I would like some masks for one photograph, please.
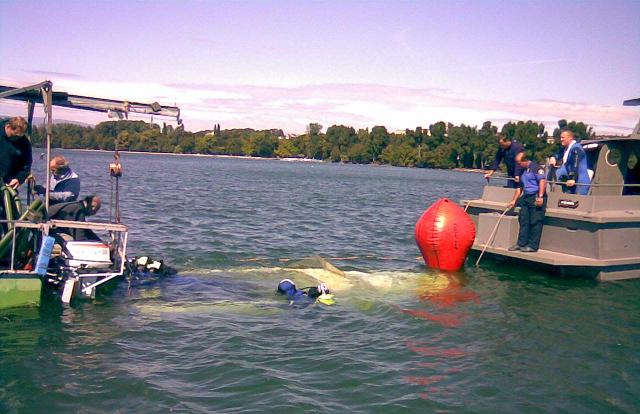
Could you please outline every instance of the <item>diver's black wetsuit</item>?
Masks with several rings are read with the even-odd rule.
[[[84,222],[90,211],[90,207],[87,207],[85,200],[81,201],[57,204],[49,208],[48,215],[50,219],[57,220],[79,221]],[[92,240],[99,241],[100,239],[92,230],[86,229],[59,228],[58,232],[66,233],[72,236],[74,240]]]

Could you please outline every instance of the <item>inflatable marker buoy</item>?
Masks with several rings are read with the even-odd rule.
[[[439,200],[426,210],[417,222],[415,229],[415,239],[427,266],[438,269],[450,271],[455,271],[461,268],[474,241],[475,235],[475,228],[472,220],[462,208],[448,199],[444,198]]]

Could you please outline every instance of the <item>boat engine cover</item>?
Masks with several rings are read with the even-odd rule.
[[[68,241],[65,245],[70,257],[66,257],[66,264],[71,267],[96,268],[108,268],[113,264],[111,263],[109,246],[99,241]]]

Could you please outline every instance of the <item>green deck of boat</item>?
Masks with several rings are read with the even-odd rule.
[[[40,302],[42,283],[39,277],[28,276],[8,275],[5,274],[0,276],[0,309],[7,308],[25,306],[37,306]]]

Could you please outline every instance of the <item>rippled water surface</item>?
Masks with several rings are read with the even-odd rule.
[[[40,307],[0,311],[0,412],[162,413],[289,412],[570,412],[639,412],[640,406],[640,282],[606,283],[555,278],[529,269],[484,261],[479,269],[469,264],[461,273],[446,275],[424,268],[413,238],[413,226],[423,211],[439,197],[458,199],[479,196],[483,182],[481,175],[436,170],[161,155],[123,154],[125,174],[121,182],[122,220],[130,226],[130,251],[160,258],[179,270],[178,275],[131,286],[123,283],[93,300],[64,308],[46,298]],[[108,218],[110,183],[106,170],[112,154],[66,151],[83,180],[83,193],[100,193],[106,202],[98,218]],[[324,278],[337,295],[335,306],[290,307],[274,290],[279,280],[288,276],[300,285],[315,284],[314,276]],[[346,272],[346,280],[318,267],[303,271],[299,261],[318,254]]]

